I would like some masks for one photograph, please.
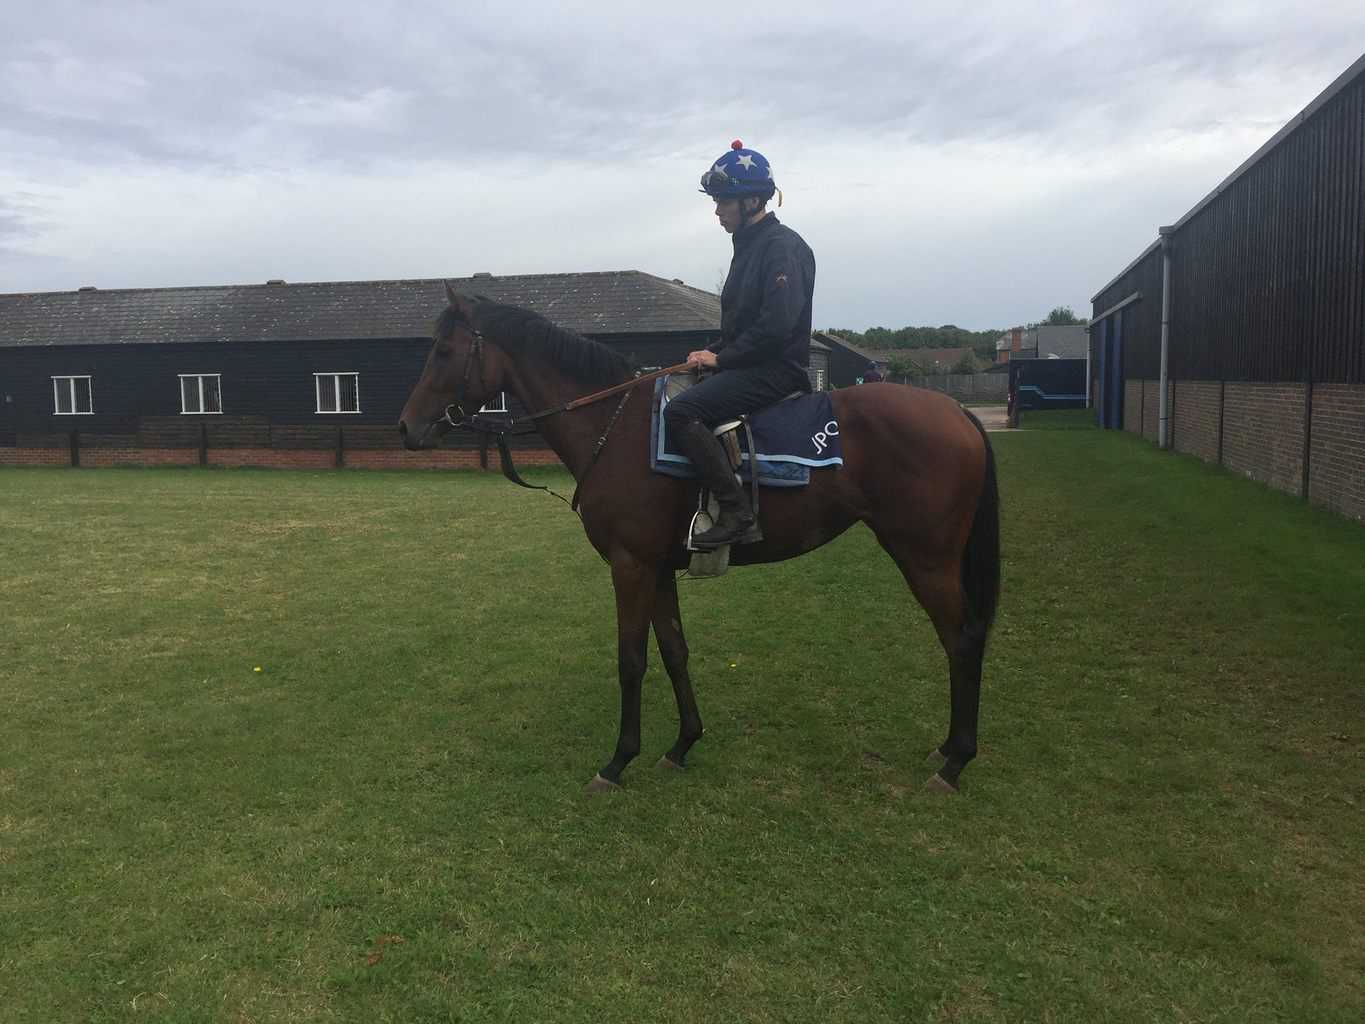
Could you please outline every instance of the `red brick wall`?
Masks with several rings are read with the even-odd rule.
[[[1365,520],[1365,385],[1318,384],[1313,387],[1310,439],[1309,497],[1311,501],[1357,519]]]
[[[1302,485],[1303,430],[1305,389],[1302,384],[1285,384],[1229,382],[1225,385],[1224,430],[1223,448],[1224,466],[1285,491],[1298,494]]]
[[[198,464],[198,450],[194,448],[149,448],[131,447],[107,448],[90,448],[82,447],[80,451],[80,462],[82,467],[135,466],[189,466]]]
[[[1221,385],[1218,381],[1175,381],[1173,412],[1171,427],[1173,446],[1177,451],[1194,455],[1208,462],[1218,462],[1218,439]]]
[[[66,466],[70,464],[69,450],[45,448],[32,448],[0,447],[0,465],[25,466]]]
[[[439,449],[428,452],[410,452],[394,446],[383,449],[357,449],[344,451],[344,467],[360,469],[452,469],[481,467],[477,449]],[[210,449],[207,453],[208,465],[215,466],[310,469],[335,467],[335,450],[276,448],[271,447]],[[81,444],[80,463],[83,468],[118,466],[198,466],[199,448],[156,448],[122,444],[115,446],[91,447]],[[70,466],[69,439],[55,435],[62,445],[0,447],[0,465]],[[559,465],[559,459],[551,449],[514,449],[513,456],[517,466]],[[489,470],[500,471],[499,457],[495,449],[488,454]]]

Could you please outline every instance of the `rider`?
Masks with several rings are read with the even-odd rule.
[[[715,425],[774,403],[795,391],[811,391],[808,372],[815,262],[810,246],[766,208],[776,189],[768,160],[737,140],[701,177],[701,191],[713,198],[720,225],[733,236],[734,255],[721,294],[721,338],[706,349],[690,352],[687,361],[693,367],[717,371],[669,402],[664,413],[670,434],[715,496],[721,512],[715,526],[693,537],[693,547],[709,549],[732,543],[754,524],[751,508],[713,431]]]

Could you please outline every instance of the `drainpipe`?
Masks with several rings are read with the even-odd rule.
[[[1158,230],[1161,243],[1162,259],[1162,303],[1160,345],[1159,398],[1159,420],[1158,443],[1160,449],[1168,448],[1168,432],[1169,414],[1168,357],[1169,335],[1171,246],[1175,230],[1174,226],[1161,226]]]

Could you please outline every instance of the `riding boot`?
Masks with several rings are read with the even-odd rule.
[[[751,507],[732,469],[729,458],[709,427],[696,420],[689,420],[674,436],[674,440],[694,466],[702,483],[708,487],[716,498],[720,511],[719,519],[711,528],[692,537],[692,547],[702,550],[709,550],[734,543],[754,525],[754,519]]]

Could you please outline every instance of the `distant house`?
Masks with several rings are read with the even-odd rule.
[[[996,363],[1007,363],[1012,355],[1020,352],[1023,346],[1024,327],[1013,327],[1008,330],[997,339],[996,346]]]

